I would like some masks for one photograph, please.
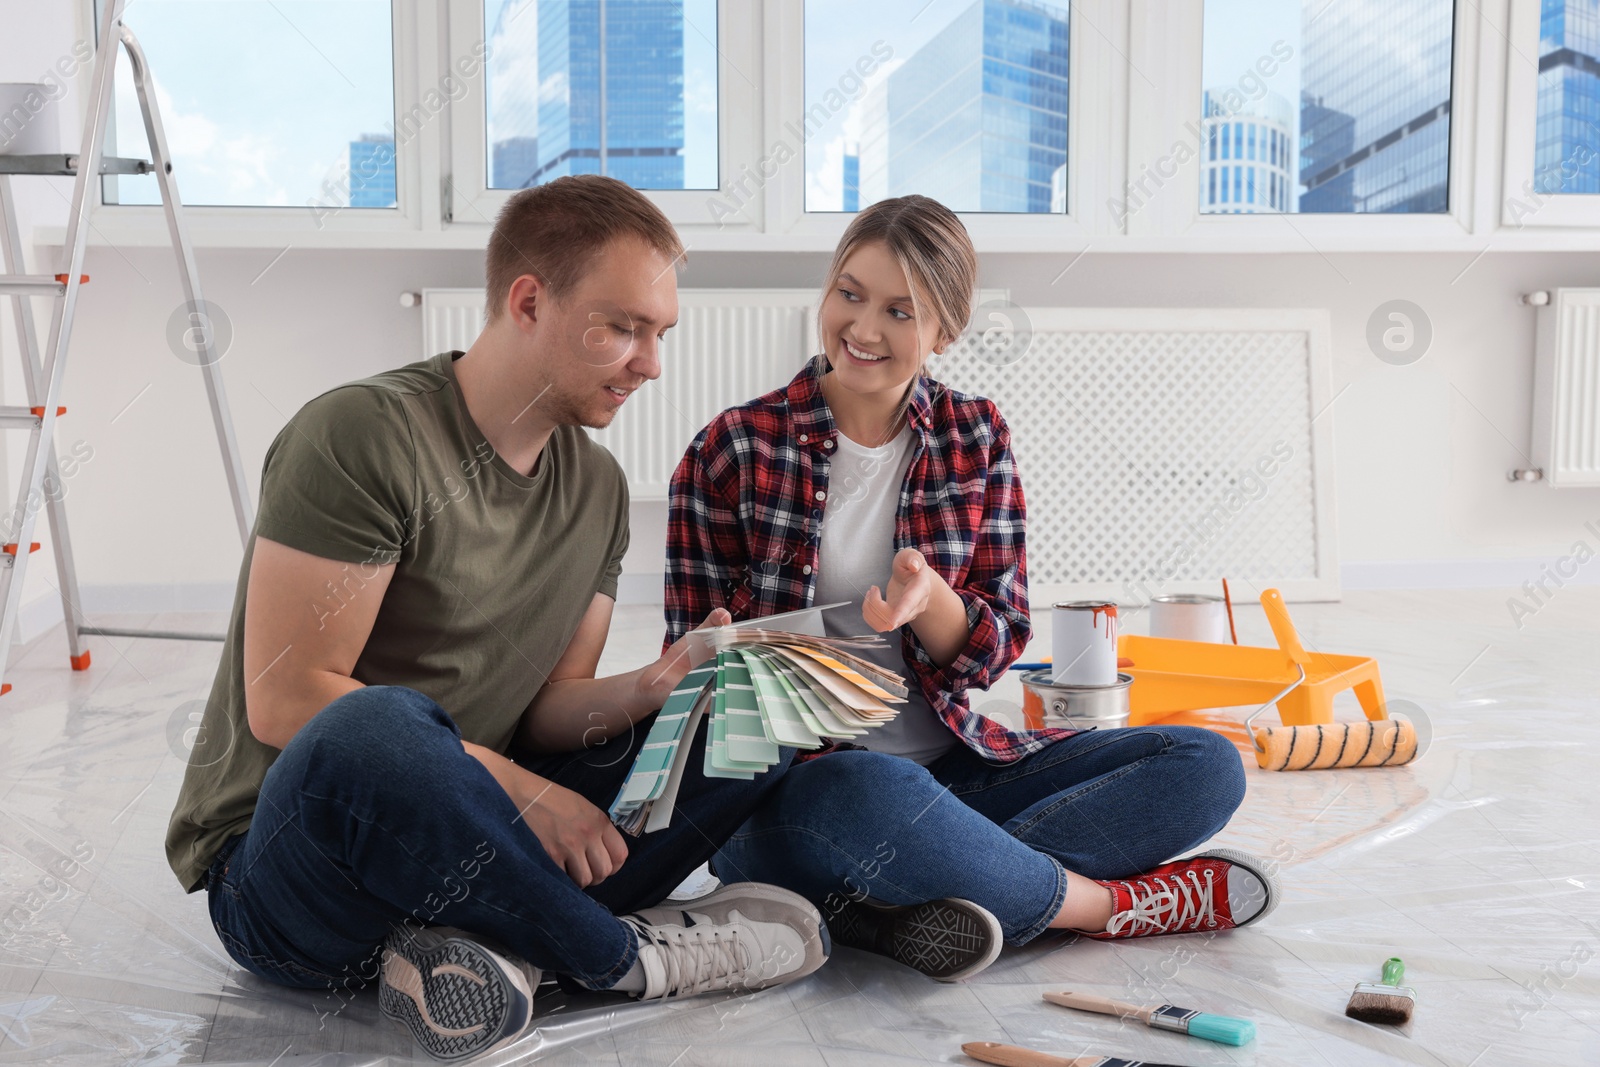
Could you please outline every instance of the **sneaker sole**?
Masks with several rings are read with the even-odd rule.
[[[1266,895],[1266,901],[1261,911],[1244,923],[1236,923],[1234,928],[1239,928],[1259,922],[1273,911],[1281,900],[1282,890],[1276,871],[1276,863],[1237,849],[1227,848],[1217,848],[1187,858],[1209,858],[1221,860],[1251,872],[1263,885]]]
[[[481,946],[465,938],[446,938],[432,944],[420,944],[415,933],[396,931],[385,944],[379,1002],[382,1014],[407,1026],[417,1042],[433,1059],[450,1062],[474,1056],[506,1043],[525,1028],[531,1016],[531,990],[525,992],[507,976],[498,961]]]
[[[868,928],[871,906],[857,903],[843,909],[831,920],[839,925],[838,939],[841,944],[876,952],[942,982],[957,982],[980,973],[997,959],[1003,944],[1003,931],[996,917],[982,907],[965,901],[940,900],[885,911],[880,920],[890,926],[889,937],[881,944]]]

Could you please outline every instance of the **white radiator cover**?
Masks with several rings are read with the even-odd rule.
[[[1555,289],[1550,303],[1537,311],[1535,381],[1532,420],[1532,461],[1544,471],[1544,480],[1553,487],[1600,487],[1600,289]]]
[[[1037,609],[1058,599],[1107,598],[1126,606],[1166,593],[1222,593],[1218,579],[1228,578],[1234,600],[1258,602],[1261,591],[1273,585],[1291,600],[1336,599],[1339,593],[1334,503],[1329,326],[1326,311],[1265,309],[1024,308],[1027,336],[1000,337],[1001,358],[985,347],[981,324],[929,365],[932,375],[960,390],[993,398],[1010,428],[1026,501],[1030,598]]]
[[[1216,579],[1228,577],[1235,600],[1255,601],[1269,584],[1293,600],[1338,598],[1333,485],[1329,329],[1325,310],[1013,309],[1012,323],[1029,322],[1025,335],[1008,335],[1015,361],[996,360],[981,331],[1000,320],[981,307],[974,331],[929,363],[930,373],[959,390],[992,397],[1010,426],[1027,499],[1030,599],[1040,608],[1055,599],[1104,597],[1129,606],[1161,593],[1221,591]],[[663,375],[633,396],[610,429],[590,432],[616,455],[628,477],[634,499],[666,499],[669,477],[692,437],[720,411],[787,383],[815,349],[814,290],[680,290],[680,319],[663,346]],[[482,290],[423,290],[424,355],[469,347],[482,328],[484,301]]]

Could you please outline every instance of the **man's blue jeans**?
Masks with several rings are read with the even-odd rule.
[[[507,794],[482,764],[463,750],[455,721],[429,697],[401,687],[367,687],[344,695],[319,712],[295,735],[268,771],[250,829],[225,841],[207,874],[210,914],[223,945],[239,965],[275,983],[306,988],[356,987],[377,976],[382,941],[401,924],[455,926],[492,938],[539,967],[572,977],[593,988],[609,988],[629,970],[638,955],[633,933],[614,916],[656,904],[706,859],[737,828],[786,771],[794,750],[785,748],[775,769],[748,781],[706,779],[690,759],[669,829],[625,840],[630,852],[621,869],[584,891],[550,858]],[[521,759],[522,767],[584,796],[603,810],[613,801],[650,727],[649,718],[607,743],[584,751]]]
[[[1079,732],[1009,765],[986,762],[962,745],[925,767],[898,756],[850,749],[792,765],[767,800],[715,855],[712,868],[725,881],[750,879],[776,884],[804,894],[830,916],[848,899],[867,898],[896,906],[955,896],[976,902],[996,914],[1010,943],[1023,944],[1045,930],[1063,906],[1067,884],[1064,869],[1094,879],[1124,878],[1149,869],[1208,839],[1224,826],[1244,798],[1245,778],[1239,753],[1227,738],[1199,727],[1155,726]]]

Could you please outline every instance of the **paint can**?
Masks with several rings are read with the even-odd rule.
[[[1022,673],[1024,691],[1023,714],[1026,727],[1032,731],[1053,726],[1081,730],[1118,728],[1128,726],[1130,715],[1130,691],[1133,675],[1119,673],[1114,684],[1106,686],[1059,685],[1052,682],[1048,669]]]
[[[1104,601],[1077,601],[1055,604],[1052,613],[1052,682],[1059,685],[1104,686],[1117,684],[1117,659],[1118,614],[1116,604]]]
[[[1152,637],[1228,644],[1232,643],[1226,609],[1223,598],[1199,594],[1172,594],[1155,597],[1150,603],[1150,633]]]

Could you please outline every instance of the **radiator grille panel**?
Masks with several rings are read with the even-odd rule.
[[[1318,485],[1318,447],[1313,428],[1315,324],[1308,316],[1295,326],[1279,311],[1188,312],[1163,310],[1030,309],[1033,333],[1024,357],[1000,366],[987,358],[982,335],[972,333],[930,364],[930,372],[956,389],[993,398],[1010,427],[1028,506],[1029,584],[1130,600],[1129,590],[1218,592],[1217,578],[1249,582],[1235,594],[1252,600],[1268,583],[1304,596],[1336,591],[1331,510],[1317,506],[1331,495],[1331,485]]]

